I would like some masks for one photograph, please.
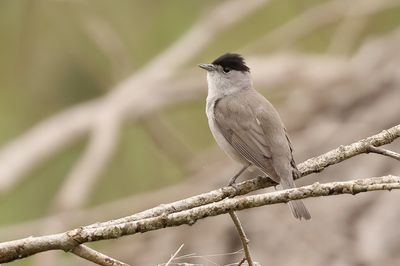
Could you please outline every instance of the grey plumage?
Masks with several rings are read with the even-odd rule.
[[[280,183],[283,189],[294,188],[293,176],[299,175],[293,157],[291,144],[284,126],[277,112],[270,102],[253,88],[248,67],[238,67],[238,61],[244,62],[243,58],[235,54],[227,54],[213,61],[223,63],[217,64],[201,65],[201,67],[207,69],[208,73],[207,77],[209,90],[206,110],[211,131],[218,144],[230,157],[244,165],[254,165],[276,182]],[[310,219],[311,217],[302,201],[296,200],[288,203],[294,217],[299,218]],[[227,72],[230,62],[234,62],[236,70],[232,68]]]

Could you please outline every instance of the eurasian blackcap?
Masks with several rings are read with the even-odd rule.
[[[285,128],[278,113],[269,101],[253,88],[250,70],[246,65],[242,56],[238,54],[227,53],[217,58],[210,64],[200,64],[199,66],[207,71],[208,91],[206,110],[210,129],[217,143],[224,152],[233,159],[243,165],[242,170],[232,178],[230,184],[234,183],[237,177],[250,166],[257,168],[274,181],[280,184],[283,189],[295,188],[294,177],[299,174],[292,153],[292,147]],[[287,202],[295,218],[309,220],[311,216],[301,200]]]

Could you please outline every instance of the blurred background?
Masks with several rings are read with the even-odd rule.
[[[222,53],[235,52],[243,54],[252,70],[255,86],[278,108],[291,136],[295,158],[298,162],[376,133],[400,123],[400,0],[394,0],[303,0],[193,1],[172,0],[168,1],[1,0],[0,8],[0,241],[59,232],[78,226],[116,218],[223,186],[240,167],[225,156],[216,145],[209,131],[205,114],[206,75],[196,64],[210,62]],[[265,265],[326,265],[339,266],[400,265],[400,192],[392,191],[304,200],[314,219],[309,222],[299,222],[292,218],[287,206],[279,205],[243,211],[239,215],[248,234],[254,259]],[[94,248],[132,265],[162,265],[184,243],[180,255],[189,255],[173,262],[185,262],[197,265],[231,265],[242,258],[240,241],[229,217],[225,215],[200,221],[193,226],[183,226],[91,244]],[[400,164],[390,158],[370,154],[357,157],[298,181],[299,185],[321,182],[341,181],[390,174],[400,175]],[[56,250],[15,262],[11,265],[91,265],[91,263]],[[400,152],[399,140],[388,147]]]

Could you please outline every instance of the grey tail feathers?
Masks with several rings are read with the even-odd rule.
[[[295,218],[301,220],[302,218],[306,220],[312,219],[311,218],[311,216],[307,209],[301,200],[296,200],[288,202],[289,207],[292,213]]]
[[[289,207],[292,213],[295,218],[300,220],[303,219],[307,220],[311,219],[311,216],[307,209],[301,200],[294,200],[288,202]],[[283,189],[286,189],[295,188],[295,185],[293,180],[282,180],[281,178],[281,185]]]

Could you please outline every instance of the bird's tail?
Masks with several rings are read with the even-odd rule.
[[[288,202],[288,204],[292,213],[294,217],[301,220],[302,218],[306,220],[312,219],[311,218],[311,216],[307,209],[301,200],[296,200]]]
[[[301,200],[292,200],[294,201],[289,201],[288,204],[292,213],[294,217],[301,220],[302,219],[308,220],[311,219],[311,216],[307,209]],[[293,180],[281,180],[281,185],[283,189],[286,189],[295,188],[295,185]]]

